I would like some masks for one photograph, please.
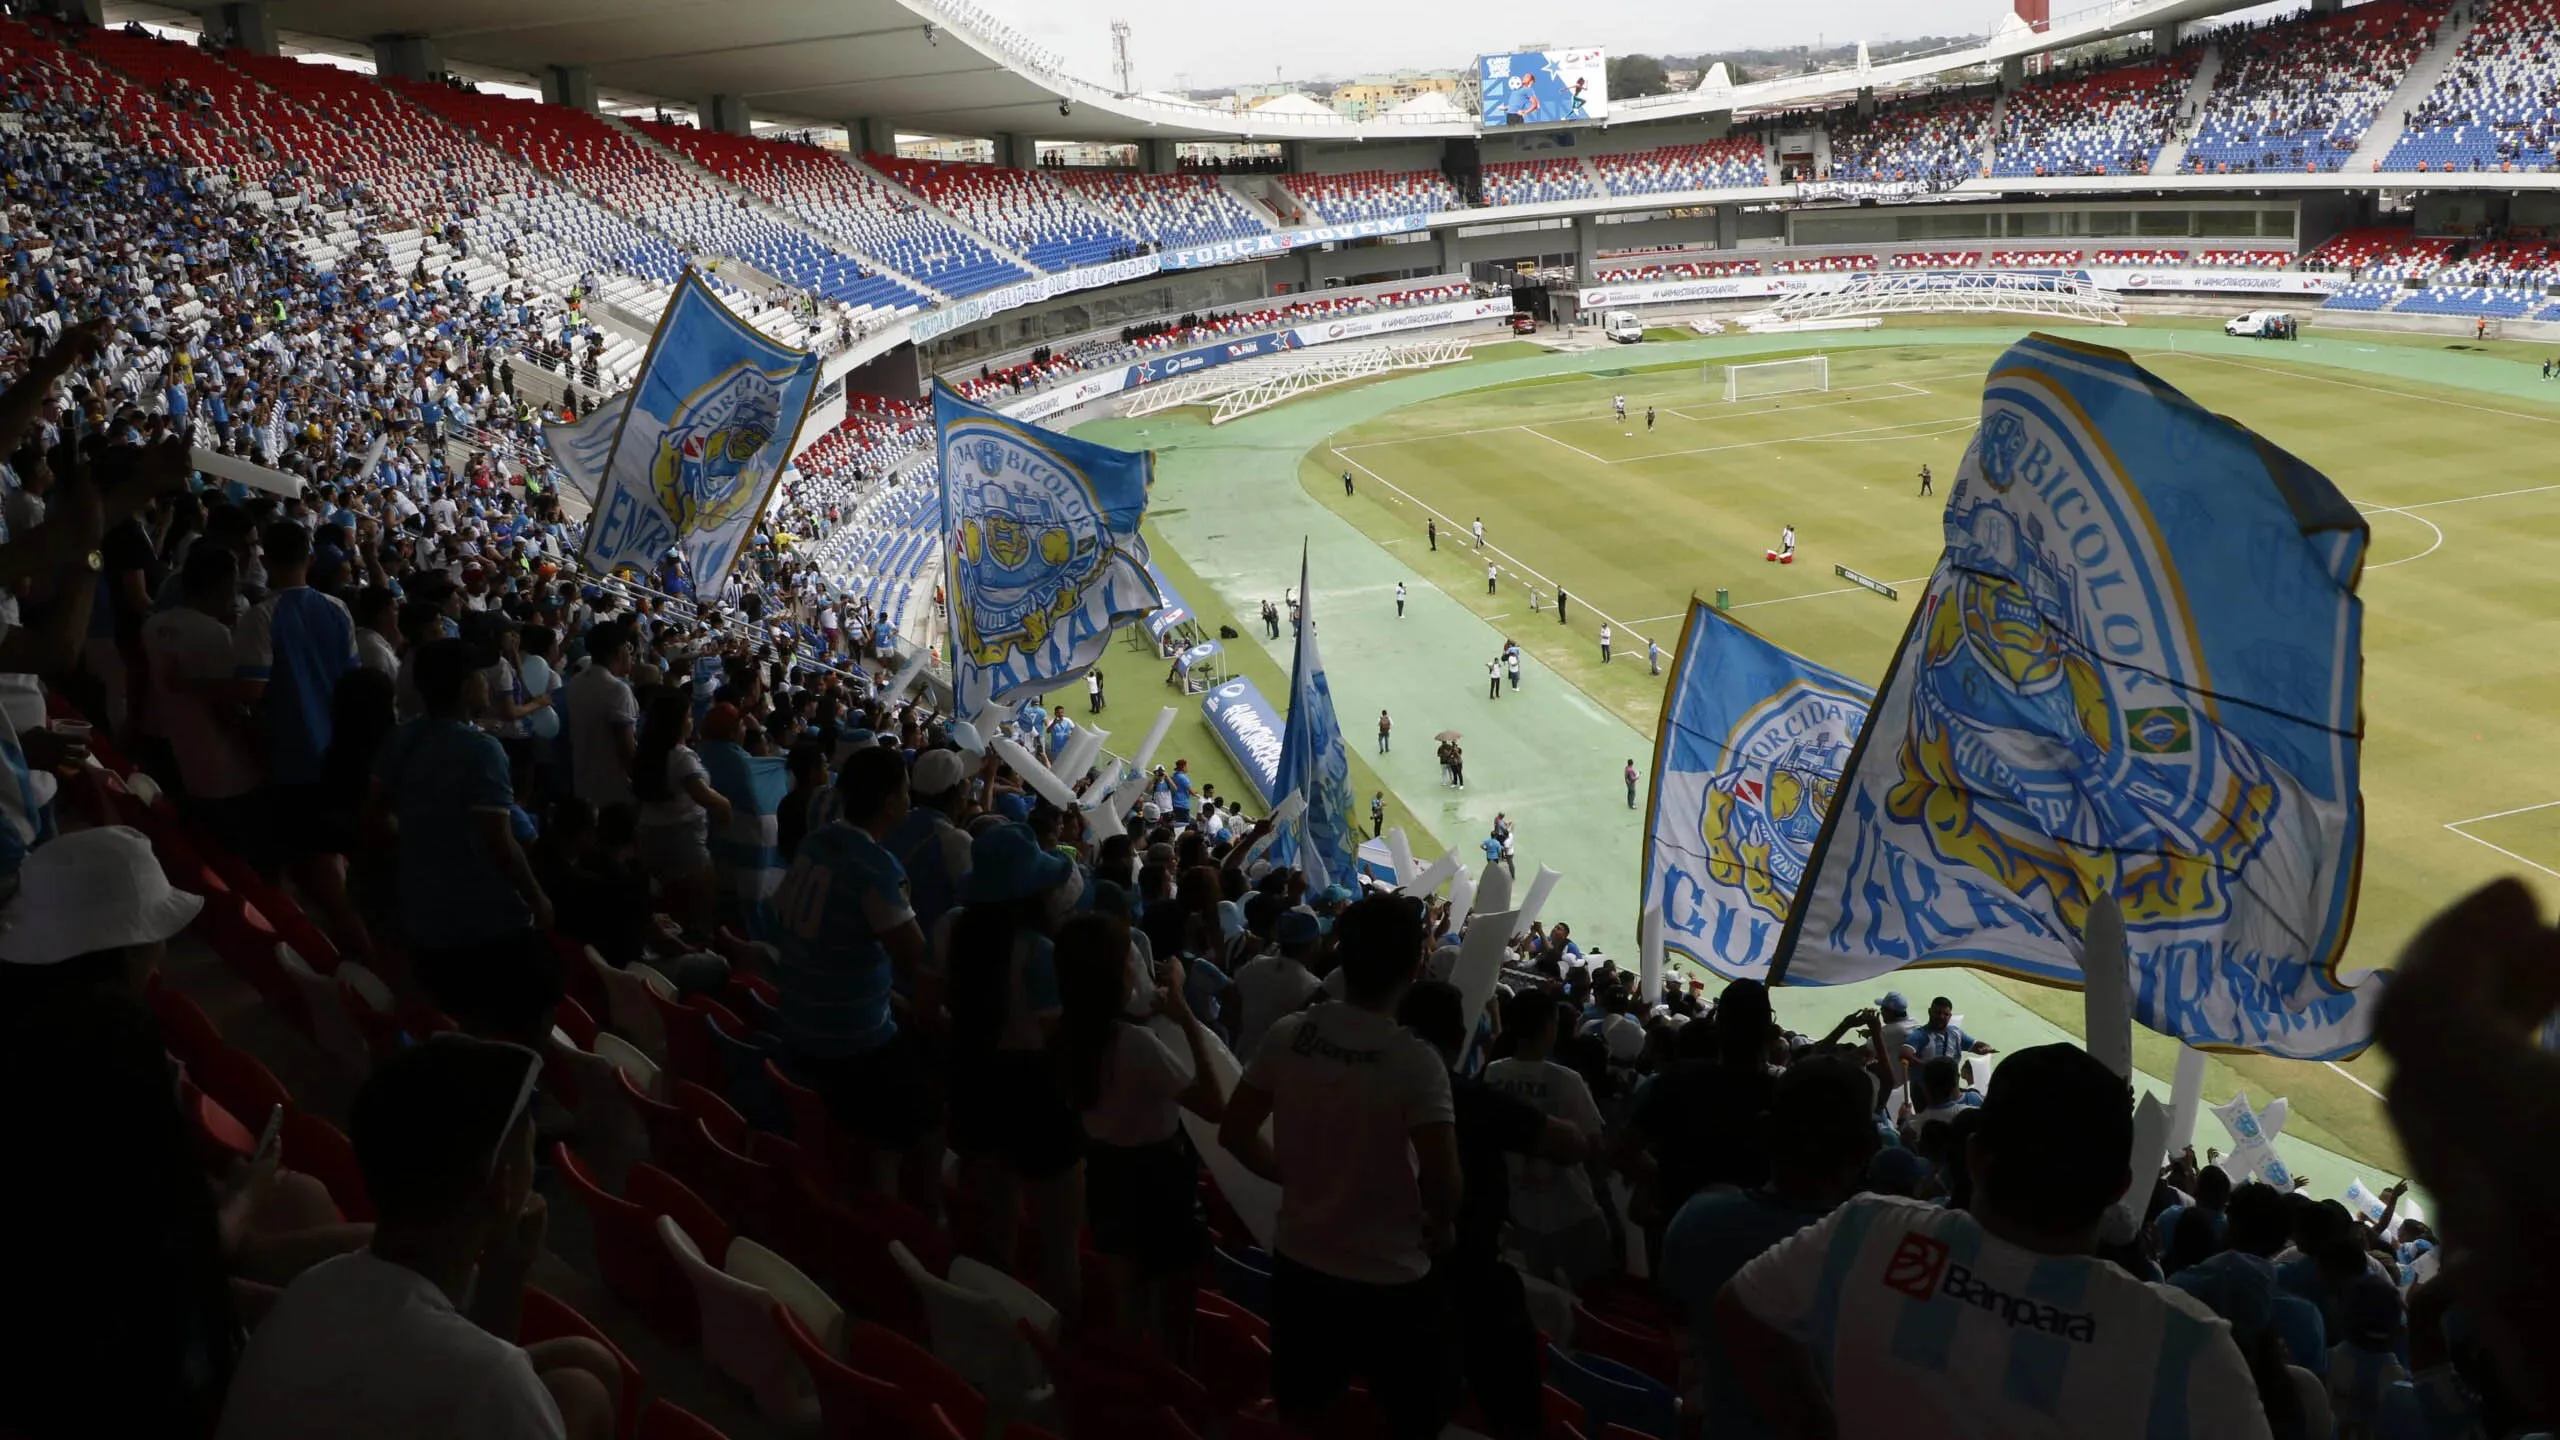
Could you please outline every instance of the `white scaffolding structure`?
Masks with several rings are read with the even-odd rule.
[[[1307,392],[1393,371],[1420,370],[1465,361],[1473,339],[1416,339],[1355,346],[1329,346],[1256,358],[1145,387],[1123,406],[1123,416],[1137,417],[1197,403],[1213,405],[1211,424],[1216,425],[1267,409]]]
[[[2089,324],[2120,326],[2126,324],[2117,303],[2085,278],[2065,273],[2022,271],[1954,272],[1907,271],[1857,273],[1840,283],[1782,297],[1764,311],[1741,317],[1741,324],[1756,332],[1764,327],[1807,328],[1864,317],[1914,313],[1990,313],[2017,314]]]

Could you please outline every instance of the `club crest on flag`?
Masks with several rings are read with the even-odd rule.
[[[1910,965],[1964,965],[2056,985],[2079,987],[2089,909],[2104,894],[2121,906],[2134,1019],[2198,1047],[2334,1060],[2363,1049],[2386,977],[2341,977],[2361,861],[2359,579],[2368,533],[2362,517],[2323,475],[2232,422],[2212,415],[2119,352],[2035,335],[2005,352],[1986,379],[1981,424],[1945,502],[1945,548],[1849,762],[1795,898],[1773,968],[1782,983],[1853,984]]]
[[[779,456],[769,456],[772,440],[783,422],[784,389],[797,377],[791,369],[769,371],[742,361],[687,396],[658,437],[651,477],[661,505],[680,531],[715,529],[726,524],[766,491],[765,462],[779,464]]]
[[[966,492],[956,537],[962,561],[979,569],[964,613],[954,617],[960,645],[978,664],[997,665],[1008,653],[1037,651],[1060,620],[1080,609],[1114,553],[1107,525],[1090,480],[1064,466],[1036,432],[965,434],[958,451],[968,457],[968,474],[957,481]]]
[[[1812,681],[1796,681],[1740,718],[1724,740],[1730,765],[1708,778],[1700,832],[1712,878],[1737,890],[1750,905],[1773,919],[1782,921],[1803,874],[1866,711],[1865,704]]]
[[[1162,606],[1139,531],[1152,478],[1151,457],[1085,442],[1016,421],[936,387],[935,412],[939,436],[948,605],[956,700],[964,718],[993,705],[1014,703],[1081,676],[1100,660],[1113,627]]]
[[[632,390],[598,405],[587,420],[545,428],[545,439],[578,492],[592,497],[593,509],[580,559],[596,572],[653,573],[672,549],[681,552],[693,585],[711,594],[726,578],[789,460],[818,383],[817,356],[777,343],[731,313],[698,277],[687,271],[668,302]]]
[[[1710,606],[1695,601],[1677,649],[1656,755],[1645,851],[1645,911],[1661,913],[1664,952],[1729,978],[1766,978],[1786,918],[1869,712],[1872,695],[1864,686],[1785,651]]]
[[[1898,751],[1899,780],[1885,795],[1888,814],[1928,839],[1936,859],[1980,872],[2014,895],[2045,897],[2075,935],[2094,894],[2112,888],[2129,927],[2218,923],[2230,917],[2231,885],[2268,839],[2284,801],[2264,758],[2241,737],[2215,728],[2176,747],[2152,746],[2177,698],[2208,688],[2189,632],[2155,623],[2171,607],[2161,591],[2167,570],[2139,515],[2094,503],[2095,497],[2130,493],[2130,483],[2067,407],[2038,405],[2022,386],[2021,402],[1986,423],[1979,485],[1961,472],[1947,509],[1946,586],[1927,593],[1910,698],[1912,724]],[[2016,503],[2008,493],[2023,483],[2042,496],[2076,496],[2070,530],[2048,529],[2041,507]]]

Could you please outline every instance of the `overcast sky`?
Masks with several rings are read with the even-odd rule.
[[[1922,34],[1986,34],[2010,8],[2003,0],[1824,0],[1790,5],[1717,3],[1692,8],[1646,0],[1585,0],[1567,7],[1524,0],[1300,0],[1278,7],[1207,3],[1202,0],[980,0],[1009,23],[1067,57],[1071,72],[1102,83],[1111,81],[1110,21],[1128,20],[1136,84],[1140,89],[1203,88],[1274,79],[1342,78],[1370,70],[1462,67],[1480,53],[1501,53],[1528,45],[1601,46],[1610,51],[1687,54],[1747,47],[1846,42]]]

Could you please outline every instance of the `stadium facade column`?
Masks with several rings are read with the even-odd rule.
[[[39,11],[65,22],[100,26],[104,24],[103,0],[44,0],[38,7]]]
[[[751,135],[752,129],[750,108],[743,97],[735,94],[714,94],[696,103],[697,122],[703,130],[736,135]]]
[[[1576,261],[1577,275],[1584,278],[1594,278],[1598,275],[1600,242],[1596,216],[1586,214],[1575,217]],[[1455,268],[1444,265],[1444,269]]]
[[[2174,23],[2154,28],[2151,37],[2151,48],[2154,54],[2165,56],[2175,51],[2178,37],[2178,26]]]
[[[2023,57],[2011,56],[2001,62],[1999,83],[2000,89],[2004,92],[2014,91],[2022,85],[2025,77],[2025,62]]]
[[[386,34],[371,37],[371,48],[377,70],[381,75],[420,82],[430,82],[442,78],[444,70],[440,47],[431,37],[411,34]]]
[[[1862,120],[1872,119],[1876,112],[1876,99],[1872,87],[1862,87],[1857,91],[1856,110],[1857,117]]]
[[[1720,250],[1731,250],[1739,247],[1740,208],[1733,205],[1718,205],[1713,208],[1715,232],[1714,246]]]
[[[1141,169],[1150,174],[1166,174],[1174,172],[1178,167],[1177,142],[1169,138],[1151,138],[1139,142]]]
[[[893,124],[877,117],[862,116],[847,119],[844,124],[848,146],[857,154],[889,154],[895,151],[895,128]]]
[[[542,97],[545,103],[580,109],[592,113],[598,110],[597,90],[592,74],[585,66],[544,66],[539,74]]]
[[[1036,169],[1037,161],[1036,144],[1034,140],[1017,132],[1001,132],[993,137],[996,164],[1015,169]]]
[[[210,26],[227,35],[229,45],[253,54],[272,57],[280,54],[275,29],[263,3],[226,3],[206,18]]]

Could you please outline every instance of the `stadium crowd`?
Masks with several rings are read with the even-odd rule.
[[[2549,1175],[2560,1078],[2528,1030],[2556,1001],[2550,932],[2514,886],[2474,896],[2419,936],[2382,1015],[2394,1122],[2447,1230],[2287,1192],[2188,1154],[2136,1175],[2127,1085],[2074,1046],[1993,1055],[1946,1004],[1886,993],[1817,1037],[1786,1032],[1759,983],[1674,982],[1649,1004],[1632,975],[1551,922],[1518,937],[1483,1021],[1452,982],[1470,918],[1443,904],[1322,884],[1266,857],[1264,829],[1174,764],[1114,835],[888,684],[899,617],[861,610],[808,558],[925,491],[875,482],[919,436],[920,416],[866,403],[828,440],[714,607],[679,573],[608,587],[575,573],[576,527],[529,456],[539,418],[507,361],[544,350],[585,389],[598,336],[570,296],[463,286],[366,238],[318,263],[314,212],[261,207],[103,131],[78,103],[0,82],[19,130],[0,139],[0,460],[0,1082],[27,1174],[4,1188],[16,1328],[0,1356],[0,1432],[25,1437],[685,1435],[608,1338],[532,1284],[556,1197],[585,1211],[603,1288],[664,1340],[700,1351],[773,1421],[866,1436],[1259,1434],[1493,1435],[2151,1434],[2491,1440],[2560,1422]],[[220,1032],[160,971],[206,950],[362,1078],[341,1131]],[[202,480],[189,442],[298,477],[293,497]],[[1075,731],[1063,710],[1004,728],[1051,757]],[[1262,1230],[1242,1213],[1248,1175],[1279,1197]]]

